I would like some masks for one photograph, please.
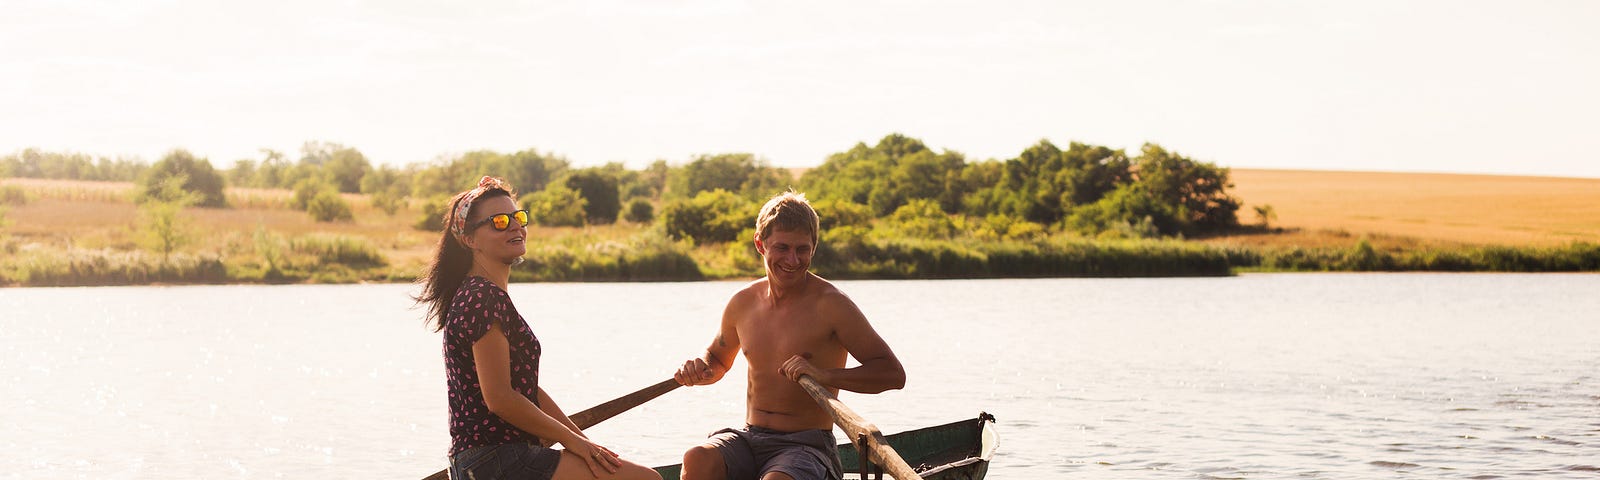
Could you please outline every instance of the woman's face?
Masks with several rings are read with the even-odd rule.
[[[527,228],[514,218],[508,219],[507,227],[504,231],[496,230],[493,222],[484,222],[496,214],[511,215],[519,209],[513,200],[506,196],[495,196],[490,198],[480,200],[473,208],[473,213],[466,222],[467,227],[468,247],[485,259],[498,261],[510,265],[526,253],[525,239]]]

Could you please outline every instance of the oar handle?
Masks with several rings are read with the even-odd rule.
[[[802,375],[799,380],[800,385],[817,401],[818,405],[832,417],[834,421],[852,440],[865,438],[867,445],[861,447],[863,456],[870,451],[878,464],[897,480],[909,480],[921,478],[888,443],[881,431],[838,400],[834,394],[809,375]]]
[[[581,429],[587,429],[617,415],[682,386],[674,379],[670,378],[624,396],[606,402],[569,416],[572,421]]]
[[[586,429],[675,389],[681,385],[674,379],[669,379],[595,406],[568,416],[580,429]],[[448,470],[442,470],[424,478],[423,480],[448,480]]]

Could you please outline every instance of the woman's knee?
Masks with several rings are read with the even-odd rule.
[[[605,480],[661,480],[660,474],[653,469],[633,462],[624,460],[615,472],[609,473],[601,471],[598,478]],[[588,463],[574,455],[563,454],[555,472],[553,478],[557,480],[568,479],[596,479],[595,474]]]
[[[662,480],[661,475],[652,468],[632,463],[627,463],[622,471],[619,471],[619,476],[632,480]]]

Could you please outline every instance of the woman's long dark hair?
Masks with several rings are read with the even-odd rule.
[[[444,228],[431,263],[418,282],[423,285],[420,295],[412,297],[417,305],[427,304],[428,312],[424,322],[431,324],[435,332],[443,330],[445,316],[448,312],[450,303],[464,281],[473,264],[472,252],[458,241],[450,230],[454,214],[462,200],[471,190],[459,193],[452,198],[443,220]],[[513,197],[511,193],[502,189],[491,189],[483,193],[473,201],[466,218],[470,218],[483,199],[501,196]]]

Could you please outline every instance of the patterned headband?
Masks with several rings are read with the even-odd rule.
[[[479,181],[476,187],[464,194],[458,202],[451,218],[449,229],[459,243],[465,234],[465,224],[473,202],[485,193],[494,190],[501,190],[511,194],[513,189],[501,179],[489,176],[484,176]]]

